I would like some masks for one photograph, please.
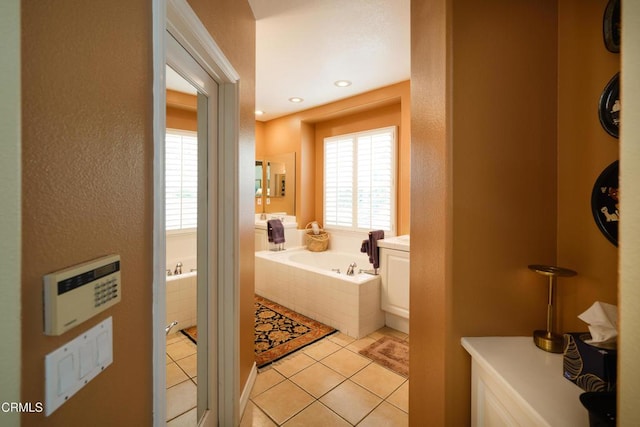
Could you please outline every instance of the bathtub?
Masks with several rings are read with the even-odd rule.
[[[166,324],[168,325],[175,320],[179,323],[173,328],[172,333],[197,324],[197,313],[196,309],[197,303],[197,271],[191,271],[195,264],[191,265],[188,260],[183,267],[183,274],[166,276]],[[175,263],[170,264],[175,266]]]
[[[313,319],[333,327],[354,338],[361,338],[384,326],[384,314],[380,308],[380,277],[364,273],[359,273],[360,268],[370,270],[371,266],[366,255],[330,251],[314,252],[301,248],[278,252],[264,251],[255,253],[255,293]],[[348,266],[354,261],[357,265],[354,276],[345,275]],[[338,273],[332,269],[340,269]]]

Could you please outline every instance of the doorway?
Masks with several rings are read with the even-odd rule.
[[[209,407],[209,382],[216,384],[217,378],[215,366],[217,345],[215,334],[217,320],[215,302],[217,285],[216,262],[209,263],[210,255],[215,252],[212,242],[218,241],[211,211],[216,208],[208,201],[217,199],[216,182],[217,111],[218,85],[213,79],[197,62],[171,35],[167,33],[167,76],[178,76],[187,86],[186,91],[195,95],[185,94],[185,98],[195,100],[195,123],[185,123],[181,128],[197,132],[191,134],[168,129],[165,144],[165,221],[167,232],[167,315],[167,326],[177,320],[176,329],[197,328],[197,336],[192,334],[193,343],[185,341],[167,346],[167,356],[176,363],[177,369],[170,370],[174,365],[167,365],[167,380],[176,381],[169,376],[173,372],[181,380],[180,370],[187,376],[187,380],[167,389],[167,421],[175,417],[192,420],[199,425]],[[181,243],[176,246],[174,230],[178,230]],[[196,354],[187,355],[195,343]],[[182,118],[182,122],[189,122],[192,114]],[[197,403],[195,412],[191,407],[192,402]],[[195,260],[195,267],[189,264],[189,260]],[[174,262],[173,277],[169,280]],[[197,360],[195,373],[192,367]],[[169,348],[179,348],[172,352]]]
[[[194,422],[200,425],[234,425],[238,417],[238,362],[237,358],[238,310],[237,243],[234,238],[237,225],[238,208],[236,204],[221,204],[218,200],[233,199],[237,193],[235,178],[238,168],[234,158],[238,142],[238,91],[239,77],[185,0],[162,1],[154,2],[154,299],[154,365],[154,426],[165,425],[167,408],[166,393],[166,269],[175,267],[166,265],[165,197],[165,175],[164,160],[166,121],[166,100],[165,67],[170,66],[198,89],[198,219],[197,234],[198,312],[197,413]]]

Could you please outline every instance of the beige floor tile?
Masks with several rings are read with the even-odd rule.
[[[249,401],[245,409],[243,416],[241,420],[240,427],[276,427],[276,424],[263,412],[256,406],[253,402]]]
[[[197,402],[197,389],[193,382],[188,380],[167,389],[166,394],[166,419],[171,420],[195,407]]]
[[[374,409],[357,427],[378,427],[382,426],[389,427],[404,427],[408,426],[408,414],[402,411],[386,402],[382,402],[379,406]]]
[[[176,362],[179,367],[191,378],[196,377],[197,375],[197,354],[193,354],[191,355],[180,359]]]
[[[364,418],[370,412],[382,401],[379,397],[361,387],[349,380],[346,380],[327,394],[320,398],[320,402],[349,422],[354,425]]]
[[[371,363],[351,377],[351,380],[384,399],[397,389],[407,379],[381,366],[374,363]]]
[[[347,427],[351,425],[342,418],[321,403],[317,401],[306,408],[284,424],[285,427],[325,427],[329,426],[334,427]]]
[[[408,338],[408,334],[391,328],[385,325],[384,327],[370,334],[369,337],[374,338],[376,341],[384,336],[392,336],[404,340]]]
[[[316,362],[316,360],[312,358],[301,352],[298,352],[284,359],[273,364],[273,368],[275,369],[287,378],[306,368]]]
[[[251,392],[250,397],[256,396],[277,384],[287,379],[275,369],[271,368],[269,369],[258,373],[253,388]]]
[[[397,407],[405,412],[409,412],[408,396],[409,394],[409,381],[405,381],[402,385],[387,398],[386,401]]]
[[[334,371],[321,363],[316,363],[301,371],[290,378],[290,380],[315,397],[318,398],[332,389],[346,379],[345,377]]]
[[[197,409],[193,407],[193,409],[184,414],[177,417],[167,423],[167,427],[193,427],[197,425]]]
[[[171,362],[170,364],[166,365],[166,388],[169,388],[180,383],[189,379],[187,375],[183,371],[175,362]]]
[[[182,341],[188,338],[178,331],[177,332],[166,335],[166,343],[167,345],[181,341]]]
[[[338,332],[329,336],[328,339],[343,347],[355,341],[355,338],[349,336],[340,332]]]
[[[358,340],[354,341],[345,347],[348,349],[356,353],[374,343],[376,340],[370,337],[365,337]]]
[[[372,362],[370,360],[351,351],[343,348],[343,349],[328,356],[320,362],[325,365],[344,376],[348,378]]]
[[[322,340],[317,343],[304,348],[303,352],[316,360],[320,360],[329,355],[341,349],[341,346],[332,341],[327,338]]]
[[[277,423],[281,424],[288,420],[314,401],[312,396],[287,379],[252,399],[254,403],[272,419]]]
[[[188,340],[183,340],[175,343],[170,344],[166,346],[166,351],[172,359],[176,361],[178,360],[196,353],[197,349],[195,344]]]

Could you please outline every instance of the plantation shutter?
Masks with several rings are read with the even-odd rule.
[[[395,180],[396,144],[395,127],[328,138],[324,140],[324,218],[325,226],[359,230],[381,229],[387,231],[395,231]]]
[[[166,230],[192,229],[197,227],[197,137],[196,133],[167,132],[165,143],[166,158],[165,163],[165,200],[166,204],[165,212]]]

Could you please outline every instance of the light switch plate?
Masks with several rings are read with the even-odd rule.
[[[45,356],[45,415],[48,416],[52,413],[108,366],[113,362],[112,316],[100,323],[71,341]]]

